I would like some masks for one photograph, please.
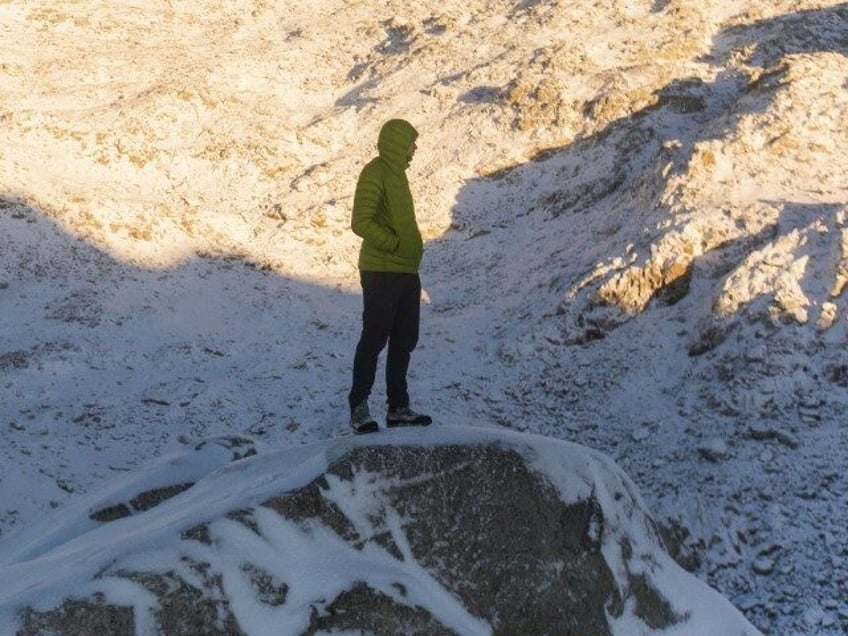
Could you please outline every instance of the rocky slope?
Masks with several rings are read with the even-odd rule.
[[[0,228],[0,297],[4,318],[0,339],[0,425],[9,437],[1,450],[0,529],[4,535],[166,451],[220,433],[244,433],[284,446],[331,437],[345,417],[345,396],[359,310],[355,262],[358,243],[346,227],[354,178],[386,117],[404,115],[423,132],[410,177],[426,239],[424,331],[412,378],[417,398],[444,422],[494,424],[575,440],[613,455],[640,486],[659,522],[682,538],[681,559],[740,607],[761,630],[781,634],[841,634],[848,629],[843,409],[848,401],[846,350],[846,200],[848,5],[832,1],[637,1],[601,6],[594,2],[266,2],[195,1],[178,3],[7,2],[0,7]]]

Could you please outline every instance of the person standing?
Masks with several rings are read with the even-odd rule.
[[[418,226],[406,172],[415,152],[418,133],[410,123],[402,119],[391,119],[382,126],[378,139],[378,155],[364,166],[357,181],[350,227],[362,240],[358,263],[363,296],[362,331],[355,351],[352,386],[349,395],[350,423],[356,433],[369,433],[379,430],[379,426],[370,413],[368,399],[374,383],[379,355],[388,343],[386,365],[387,427],[430,425],[432,417],[411,410],[407,382],[407,373],[412,352],[417,345],[419,333],[421,286],[418,271],[423,253],[423,241]]]

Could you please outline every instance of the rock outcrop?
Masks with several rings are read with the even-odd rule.
[[[696,633],[722,625],[732,634],[757,633],[726,600],[679,568],[664,551],[659,536],[632,483],[609,459],[585,448],[555,440],[490,430],[441,428],[336,440],[232,462],[190,485],[185,480],[154,508],[104,523],[56,547],[28,549],[26,561],[7,554],[0,568],[4,578],[26,573],[20,583],[0,596],[0,626],[8,619],[19,636],[50,634],[313,634],[355,629],[378,634],[553,634]]]

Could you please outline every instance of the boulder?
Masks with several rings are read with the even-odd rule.
[[[0,551],[0,576],[11,583],[0,592],[0,631],[25,636],[48,634],[307,634],[344,632],[384,634],[754,634],[758,633],[728,601],[678,566],[664,550],[659,534],[632,482],[606,457],[585,447],[547,438],[492,429],[434,427],[429,430],[397,431],[326,441],[286,451],[254,455],[219,467],[200,479],[175,477],[173,495],[147,510],[100,523],[94,528],[64,521],[59,527],[86,529],[80,534],[37,547]],[[97,506],[88,505],[64,515],[85,514]]]

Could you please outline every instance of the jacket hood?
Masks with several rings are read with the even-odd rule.
[[[409,166],[408,151],[410,144],[417,139],[418,133],[408,121],[401,119],[391,119],[382,126],[378,140],[378,146],[379,156],[392,165],[405,170]]]

